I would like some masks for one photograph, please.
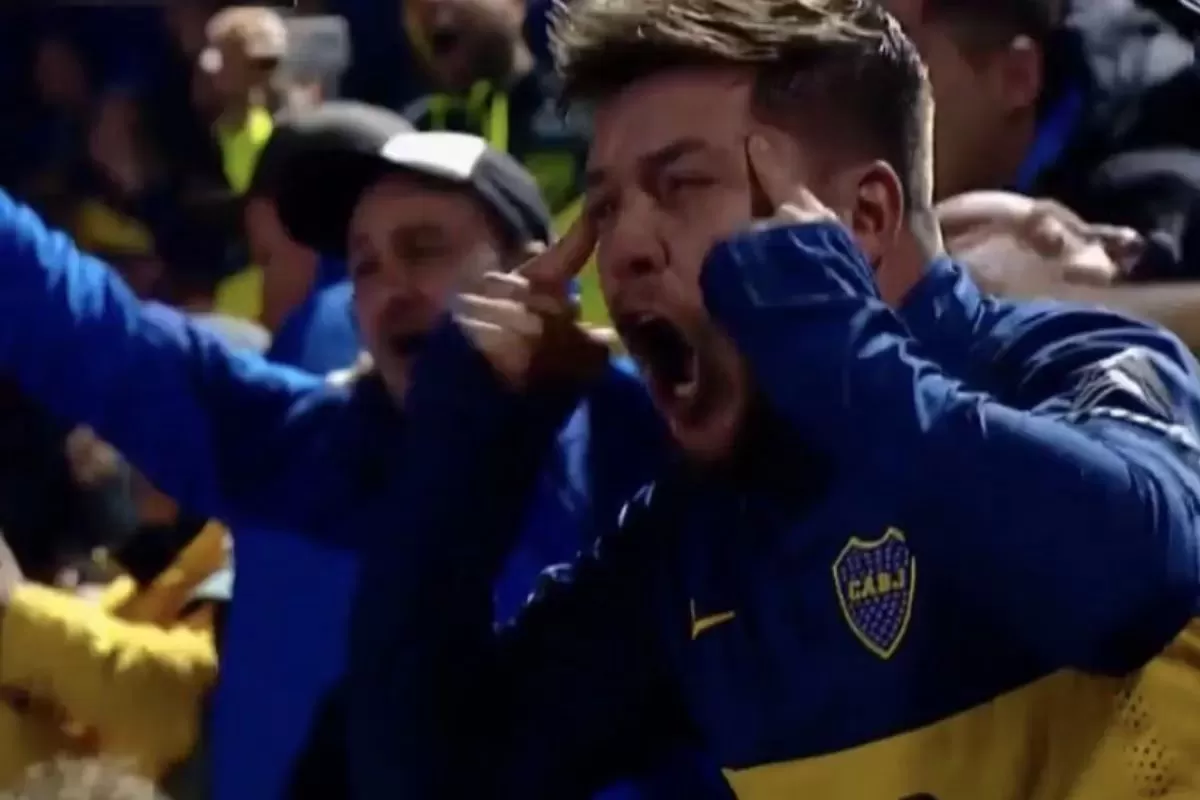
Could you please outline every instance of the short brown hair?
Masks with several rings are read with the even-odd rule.
[[[805,119],[805,124],[824,124],[841,139],[856,137],[892,165],[904,183],[910,210],[928,210],[931,202],[931,106],[926,71],[915,48],[894,19],[873,0],[556,0],[551,20],[551,41],[568,102],[599,100],[650,74],[677,67],[744,65],[758,69],[754,103],[764,115],[783,120],[800,117],[806,109],[821,107],[823,119]]]

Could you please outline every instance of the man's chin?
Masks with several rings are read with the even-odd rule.
[[[668,418],[668,423],[673,439],[689,460],[699,464],[709,465],[726,461],[733,458],[739,442],[742,428],[742,416],[735,408],[715,409],[702,420],[684,421]]]

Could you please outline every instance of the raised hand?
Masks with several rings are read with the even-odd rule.
[[[608,352],[603,336],[587,330],[578,323],[578,311],[570,296],[571,281],[585,265],[595,246],[594,232],[582,218],[554,245],[535,254],[513,273],[487,272],[475,291],[460,295],[455,319],[477,348],[510,386],[521,390],[533,381],[584,379],[606,361]]]
[[[1138,256],[1143,241],[1135,231],[1122,227],[1088,224],[1072,211],[1052,200],[1040,200],[1006,192],[982,190],[947,199],[936,209],[948,252],[970,268],[977,281],[988,290],[1004,295],[1033,296],[1053,294],[1062,285],[1107,285],[1119,280]]]
[[[759,223],[765,225],[837,221],[836,215],[818,199],[806,186],[796,181],[789,175],[790,169],[768,140],[763,135],[752,135],[747,142],[747,159],[750,175],[767,204],[773,209],[773,217]]]

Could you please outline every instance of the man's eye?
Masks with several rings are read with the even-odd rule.
[[[712,179],[704,175],[690,174],[684,174],[680,175],[669,175],[664,178],[664,188],[667,194],[672,194],[683,190],[706,187],[712,185]]]
[[[407,263],[424,264],[443,258],[447,255],[448,248],[439,244],[410,244],[404,248],[402,252],[398,254],[402,261]]]

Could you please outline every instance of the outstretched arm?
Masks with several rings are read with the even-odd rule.
[[[339,406],[344,393],[322,388],[319,380],[292,370],[272,366],[256,356],[232,353],[212,336],[190,324],[184,316],[166,307],[141,303],[105,264],[79,250],[66,235],[50,230],[34,212],[0,191],[0,370],[12,375],[34,399],[71,422],[88,424],[191,513],[237,518],[269,516],[283,507],[298,518],[320,498],[298,497],[283,505],[271,486],[301,459],[314,419]]]

